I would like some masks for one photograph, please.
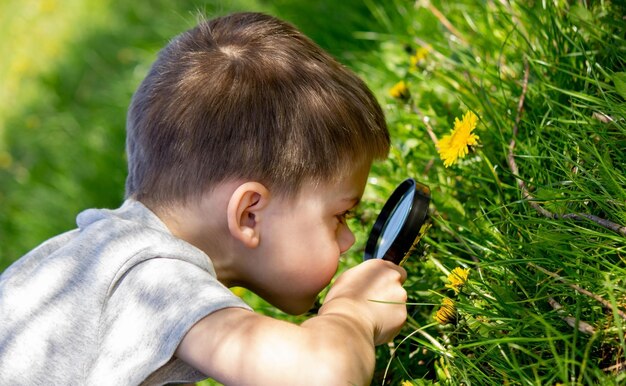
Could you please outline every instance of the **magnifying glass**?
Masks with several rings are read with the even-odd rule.
[[[415,249],[423,236],[430,226],[427,222],[430,199],[430,189],[425,185],[419,183],[410,178],[405,180],[397,187],[383,207],[373,226],[368,239],[365,250],[364,260],[373,259],[382,259],[391,261],[401,266]]]

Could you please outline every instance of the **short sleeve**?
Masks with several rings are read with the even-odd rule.
[[[100,324],[100,348],[90,380],[105,384],[140,384],[148,377],[156,383],[194,381],[205,377],[182,362],[172,365],[174,352],[189,329],[202,318],[220,309],[235,307],[250,309],[241,299],[236,296],[205,269],[186,261],[172,258],[152,258],[139,263],[123,275],[103,308],[102,318]],[[178,379],[169,379],[157,380],[153,373],[162,368],[163,372]]]

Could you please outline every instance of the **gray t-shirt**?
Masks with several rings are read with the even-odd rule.
[[[214,311],[229,307],[250,308],[217,280],[213,266],[207,255],[190,244],[173,236],[156,215],[138,201],[127,200],[121,208],[114,210],[87,209],[77,217],[78,229],[60,235],[47,241],[10,266],[0,277],[0,385],[158,385],[170,382],[192,382],[206,377],[173,356],[184,335],[196,322]]]

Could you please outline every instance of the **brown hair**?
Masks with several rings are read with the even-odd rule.
[[[260,181],[276,194],[294,196],[305,181],[321,182],[330,180],[353,162],[385,157],[389,149],[389,135],[381,108],[368,88],[357,76],[340,64],[292,25],[267,15],[256,13],[238,13],[201,22],[194,28],[178,36],[163,49],[133,97],[127,118],[127,146],[129,170],[126,186],[126,196],[156,204],[184,199],[199,194],[223,181],[240,178]]]

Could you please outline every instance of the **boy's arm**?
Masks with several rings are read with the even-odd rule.
[[[391,263],[380,260],[372,260],[359,265],[340,276],[329,292],[319,314],[298,326],[241,309],[229,308],[212,313],[194,325],[184,338],[176,352],[177,357],[209,376],[225,384],[243,384],[266,385],[286,384],[345,385],[369,385],[374,368],[375,360],[374,346],[392,339],[399,331],[406,318],[406,292],[400,287],[406,276],[405,270]]]

